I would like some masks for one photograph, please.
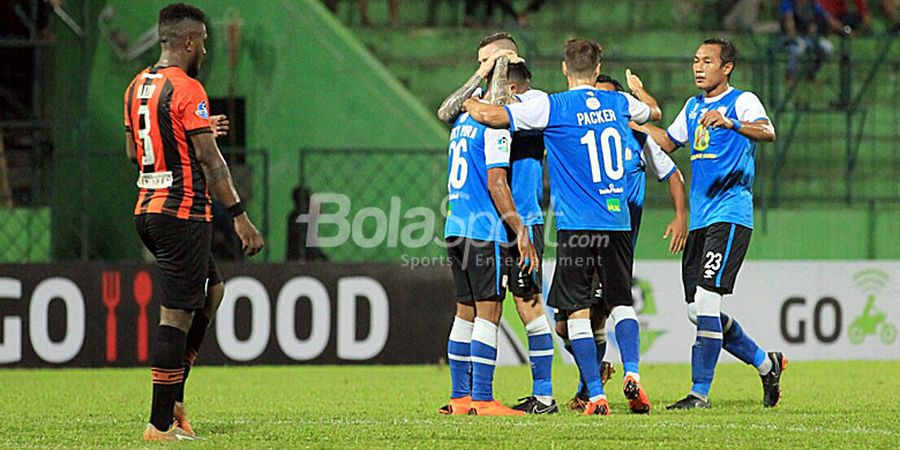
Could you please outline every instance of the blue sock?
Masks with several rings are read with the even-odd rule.
[[[624,368],[625,375],[631,374],[635,375],[639,374],[640,343],[639,328],[636,314],[633,307],[623,306],[616,306],[611,312],[610,317],[614,320],[615,326],[615,336],[619,349]]]
[[[456,316],[451,330],[448,345],[448,356],[451,378],[451,398],[458,398],[471,395],[472,381],[472,368],[470,348],[474,323],[466,321]]]
[[[720,313],[724,333],[723,348],[744,363],[758,366],[766,359],[766,354],[749,336],[745,334],[742,328],[738,322],[724,313]]]
[[[721,295],[698,287],[695,297],[697,305],[697,333],[695,342],[692,348],[692,379],[693,383],[692,392],[704,398],[708,397],[719,354],[722,348],[722,327],[720,315]]]
[[[567,320],[569,336],[573,351],[580,374],[586,385],[591,401],[595,401],[605,397],[597,361],[597,350],[590,323],[590,319],[570,319]]]
[[[580,395],[586,397],[588,396],[586,385],[585,386],[584,381],[579,372],[579,380],[577,390],[577,395]],[[564,348],[574,359],[575,354],[571,344],[571,341],[567,339],[564,339]]]
[[[485,319],[476,318],[474,323],[471,346],[472,374],[472,401],[490,401],[494,399],[492,388],[493,379],[497,356],[498,327]]]
[[[553,340],[550,327],[546,317],[542,315],[529,323],[525,326],[528,338],[529,352],[533,382],[533,388],[532,395],[537,396],[553,396],[553,391],[552,384]]]

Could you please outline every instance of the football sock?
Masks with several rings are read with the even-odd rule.
[[[541,396],[552,397],[553,393],[552,384],[553,340],[550,327],[546,317],[542,315],[525,325],[527,335],[529,348],[529,353],[533,382],[532,396]]]
[[[174,399],[178,402],[183,402],[185,385],[192,367],[195,361],[209,324],[210,320],[202,311],[196,311],[194,315],[191,326],[187,334],[186,341],[186,352],[184,362],[184,376]]]
[[[606,335],[607,337],[605,328],[598,330],[594,330],[594,339],[597,353],[597,357],[598,369],[602,372],[603,363],[607,346]],[[587,393],[585,388],[585,394]]]
[[[459,317],[455,317],[448,341],[448,356],[451,378],[451,398],[458,398],[471,395],[472,383],[472,365],[470,356],[471,343],[473,331],[474,323],[464,320]]]
[[[156,341],[151,368],[153,388],[150,422],[160,431],[167,431],[172,423],[175,395],[183,379],[184,371],[184,357],[186,345],[186,334],[175,327],[160,325],[157,332]]]
[[[577,395],[587,397],[588,395],[587,389],[583,379],[579,373],[579,381],[577,389]],[[564,339],[564,348],[568,354],[574,358],[575,356],[574,351],[572,347],[570,339]]]
[[[471,348],[472,374],[472,401],[493,401],[492,385],[497,355],[498,327],[489,321],[481,318],[476,318],[474,324],[472,335]]]
[[[627,306],[616,306],[611,310],[610,318],[615,322],[615,336],[619,349],[624,368],[625,375],[632,375],[635,379],[639,381],[639,358],[640,344],[639,327],[636,314],[633,307]]]
[[[569,318],[567,321],[569,337],[579,372],[586,385],[591,401],[596,401],[605,397],[599,370],[596,351],[597,351],[596,344],[593,338],[593,333],[591,327],[590,319],[575,319]]]
[[[757,368],[760,375],[767,375],[771,370],[773,365],[772,361],[765,352],[761,349],[757,347],[757,352],[754,358],[753,365]]]
[[[722,348],[722,325],[720,316],[721,300],[720,294],[698,287],[695,296],[695,301],[697,305],[697,330],[696,339],[692,349],[692,379],[693,383],[692,392],[702,398],[708,397],[719,354]]]
[[[772,366],[764,350],[759,347],[744,331],[738,321],[724,313],[721,313],[722,323],[724,335],[723,348],[724,349],[746,364],[751,364],[759,370],[761,375],[765,375]]]
[[[720,316],[723,332],[723,349],[731,354],[741,361],[747,364],[755,367],[764,375],[770,370],[771,364],[766,354],[743,330],[739,323],[732,317],[721,311]],[[692,303],[688,305],[690,321],[696,325],[696,303]]]

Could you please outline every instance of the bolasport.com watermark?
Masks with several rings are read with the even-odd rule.
[[[451,260],[446,249],[464,244],[468,247],[493,246],[493,242],[455,239],[445,239],[445,229],[449,227],[458,230],[472,229],[477,224],[482,227],[489,223],[490,235],[508,236],[511,241],[508,246],[516,246],[514,234],[507,228],[503,219],[494,210],[459,218],[448,212],[449,196],[442,200],[436,213],[435,208],[405,204],[399,196],[391,197],[387,208],[367,206],[354,210],[350,197],[341,193],[316,193],[311,196],[309,213],[298,216],[296,221],[307,225],[306,246],[325,249],[350,245],[364,249],[382,248],[387,249],[401,248],[408,251],[400,256],[401,266],[413,268],[450,267]],[[581,234],[568,237],[567,245],[572,247],[608,245],[608,237],[586,237]],[[414,251],[431,246],[436,246],[445,250],[442,256],[421,256]],[[544,233],[544,247],[557,247],[556,233]],[[485,253],[466,248],[461,254],[478,256]]]

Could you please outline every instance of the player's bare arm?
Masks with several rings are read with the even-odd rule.
[[[486,99],[493,105],[504,105],[510,103],[513,97],[508,79],[508,67],[510,59],[508,56],[502,56],[497,59],[494,70],[494,74],[488,87]]]
[[[626,69],[626,80],[629,88],[636,98],[650,107],[651,109],[650,121],[660,120],[662,117],[662,112],[660,106],[654,97],[648,93],[644,87],[642,80],[636,75],[632,73],[630,69]]]
[[[498,50],[486,60],[482,62],[479,67],[466,83],[454,92],[443,101],[437,112],[438,117],[442,122],[449,123],[453,123],[462,110],[463,102],[471,97],[474,92],[489,75],[493,69],[498,58],[502,56],[511,56],[516,53],[511,50]]]
[[[663,240],[671,237],[669,244],[669,251],[674,254],[682,251],[686,243],[688,232],[687,228],[688,222],[688,215],[686,194],[683,176],[679,169],[676,168],[674,173],[668,179],[669,195],[672,201],[675,213],[673,220],[669,223],[663,236]]]
[[[775,142],[776,136],[774,128],[768,120],[761,120],[753,122],[733,120],[726,117],[716,110],[711,110],[704,114],[700,120],[700,124],[711,128],[722,127],[733,130],[746,137],[754,141],[761,142]]]
[[[506,110],[503,106],[485,104],[476,99],[469,98],[463,104],[463,110],[467,112],[477,121],[494,128],[499,128],[508,127],[510,119]]]
[[[197,157],[205,176],[209,190],[216,199],[230,208],[240,203],[240,198],[234,186],[230,171],[215,142],[213,134],[209,133],[202,133],[191,137]],[[263,238],[248,217],[245,211],[234,216],[235,232],[241,240],[243,249],[248,256],[254,255],[260,251],[264,244]]]
[[[511,190],[507,181],[507,168],[490,168],[488,172],[488,188],[494,204],[506,224],[516,232],[517,242],[521,257],[518,265],[523,269],[527,267],[529,273],[539,269],[540,262],[535,248],[529,237],[528,233],[516,209]]]
[[[135,146],[130,132],[125,132],[125,147],[126,155],[129,160],[136,165],[138,165],[138,163]]]
[[[651,124],[638,125],[631,121],[630,125],[632,129],[642,132],[648,135],[667,153],[672,153],[678,149],[679,145],[672,141],[667,135],[666,130]]]

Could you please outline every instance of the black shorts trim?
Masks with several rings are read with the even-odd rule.
[[[218,270],[211,257],[212,223],[178,219],[164,214],[143,214],[134,217],[138,233],[145,246],[155,256],[161,287],[161,305],[168,308],[193,311],[201,309],[205,306],[206,290],[210,278],[221,280]]]
[[[507,246],[500,242],[478,240],[464,237],[452,236],[446,238],[448,255],[450,259],[455,288],[455,296],[456,302],[463,303],[488,300],[501,301],[505,298],[507,285],[509,277],[506,263],[509,259]]]
[[[738,273],[743,263],[750,241],[752,229],[734,223],[720,222],[706,227],[690,231],[688,237],[682,260],[682,274],[686,303],[693,303],[697,286],[724,295],[732,294]]]

